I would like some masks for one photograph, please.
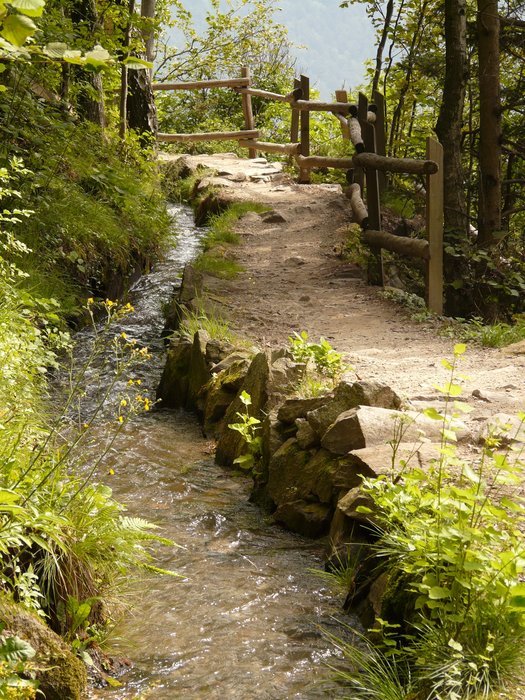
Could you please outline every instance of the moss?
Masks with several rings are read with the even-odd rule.
[[[85,695],[87,683],[87,674],[85,666],[81,660],[74,655],[68,646],[62,639],[46,626],[42,620],[19,605],[6,595],[0,595],[0,619],[5,625],[5,632],[15,634],[29,643],[36,650],[35,664],[40,669],[37,673],[37,679],[40,684],[39,688],[47,700],[81,700]]]

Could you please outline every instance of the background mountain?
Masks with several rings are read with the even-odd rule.
[[[277,4],[282,8],[276,15],[276,19],[287,26],[291,40],[300,46],[295,49],[298,71],[309,75],[313,86],[320,90],[322,96],[327,97],[335,90],[342,87],[353,88],[362,83],[365,75],[365,61],[372,58],[374,54],[374,34],[372,25],[362,5],[354,5],[346,9],[340,9],[338,0],[281,0]],[[209,0],[186,0],[185,6],[193,15],[198,28],[201,24],[206,12],[210,7]]]

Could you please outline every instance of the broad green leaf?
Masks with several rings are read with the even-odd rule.
[[[43,50],[44,54],[52,58],[61,59],[68,50],[67,44],[60,42],[51,42],[45,46]]]
[[[33,35],[37,28],[33,21],[28,17],[16,14],[11,14],[3,22],[3,26],[0,34],[8,41],[15,46],[22,46],[29,37]]]
[[[11,504],[15,503],[20,500],[21,495],[12,491],[4,489],[0,489],[0,504]]]
[[[438,586],[434,586],[429,590],[428,595],[431,600],[440,600],[450,598],[450,590],[443,587]]]
[[[456,356],[460,356],[464,354],[466,352],[467,348],[466,344],[461,343],[454,345],[454,355]]]
[[[125,65],[130,69],[136,70],[145,69],[149,69],[153,68],[153,63],[137,57],[129,57],[121,62]]]
[[[428,408],[423,411],[424,415],[433,420],[437,420],[439,421],[444,419],[444,416],[440,413],[439,413],[435,408],[432,407]]]
[[[463,646],[452,638],[448,641],[448,646],[456,651],[460,652],[463,651]]]
[[[23,14],[32,17],[41,17],[45,4],[45,0],[9,0],[9,4],[18,10]]]
[[[91,68],[95,70],[99,70],[106,66],[111,60],[111,56],[107,50],[102,47],[97,45],[92,51],[86,52],[84,57],[85,61],[85,67]]]
[[[82,65],[84,62],[81,51],[77,50],[69,50],[63,52],[62,59],[66,62],[72,64],[78,65]]]

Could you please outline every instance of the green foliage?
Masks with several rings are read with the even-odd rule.
[[[216,339],[225,342],[234,343],[239,340],[232,331],[227,321],[219,316],[207,314],[203,309],[192,311],[185,307],[183,318],[180,329],[180,333],[187,338],[192,339],[197,331],[202,330],[206,331],[212,339]]]
[[[294,389],[297,395],[303,398],[315,398],[329,393],[333,388],[332,384],[324,377],[317,377],[312,375],[312,373],[305,372],[300,380]]]
[[[11,636],[0,634],[0,697],[5,698],[10,698],[18,700],[33,700],[36,696],[38,683],[31,679],[33,668],[31,661],[35,655],[35,651],[31,645],[17,636]]]
[[[252,404],[251,396],[246,391],[242,391],[239,398],[246,409],[244,413],[236,412],[240,422],[228,424],[228,428],[240,433],[247,446],[248,452],[238,457],[234,460],[234,464],[238,465],[243,469],[255,473],[257,463],[261,456],[262,452],[262,439],[258,432],[261,428],[261,420],[249,415],[249,408]]]
[[[204,249],[208,250],[219,244],[237,244],[240,238],[234,229],[236,222],[248,212],[253,212],[262,213],[268,210],[268,207],[262,204],[254,202],[234,202],[222,213],[211,217],[208,223],[208,231],[204,238]]]
[[[335,381],[345,370],[350,368],[344,362],[342,354],[334,350],[329,342],[322,337],[318,343],[312,343],[308,341],[309,336],[305,330],[300,333],[294,332],[294,335],[289,337],[290,349],[293,359],[297,362],[303,363],[307,366],[311,362],[318,373],[327,377]]]
[[[213,251],[200,254],[194,262],[194,268],[204,273],[217,278],[229,280],[234,279],[244,268],[236,262],[226,257],[218,251]]]
[[[416,687],[422,697],[459,699],[483,696],[513,677],[522,665],[520,645],[525,638],[525,613],[522,578],[525,571],[525,559],[520,528],[524,525],[525,505],[518,492],[524,466],[521,450],[502,446],[496,432],[487,436],[480,457],[470,462],[457,455],[453,418],[467,408],[456,400],[462,389],[457,382],[457,363],[467,346],[459,344],[455,346],[453,362],[442,361],[451,372],[450,381],[438,389],[446,397],[443,411],[428,409],[424,414],[442,424],[441,454],[428,471],[402,463],[391,475],[364,480],[364,492],[372,499],[379,538],[376,551],[387,562],[390,578],[405,581],[403,596],[412,600],[414,609],[413,618],[404,621],[405,630],[384,635],[384,655],[408,665],[410,672],[403,677]],[[521,430],[525,419],[525,414],[520,414]]]
[[[474,318],[469,321],[462,321],[448,326],[442,331],[446,335],[451,335],[466,342],[474,342],[486,347],[503,347],[521,341],[525,339],[525,314],[519,314],[514,316],[514,323],[508,324],[503,322],[491,324],[487,324],[480,318]]]

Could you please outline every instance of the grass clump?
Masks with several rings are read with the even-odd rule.
[[[447,327],[444,332],[448,334],[453,334],[461,340],[465,342],[473,342],[486,347],[498,348],[502,347],[525,340],[525,314],[518,314],[514,316],[514,323],[510,324],[504,322],[500,322],[492,324],[487,324],[480,318],[475,318],[465,322],[460,322],[456,325]]]
[[[245,269],[236,262],[214,252],[208,252],[198,256],[194,263],[194,268],[208,275],[222,279],[229,280],[233,279]]]
[[[511,442],[510,447],[502,443],[496,429],[486,437],[481,454],[472,461],[463,459],[457,452],[453,420],[469,408],[456,399],[462,394],[457,380],[459,357],[467,350],[464,344],[455,347],[453,361],[444,360],[443,365],[450,370],[450,380],[438,389],[444,396],[444,408],[439,412],[432,407],[424,412],[427,417],[440,423],[442,436],[439,455],[426,470],[402,462],[389,474],[363,480],[363,492],[371,500],[371,506],[360,506],[356,509],[365,515],[372,513],[376,538],[375,553],[382,559],[388,582],[382,603],[381,619],[376,620],[377,645],[372,648],[372,661],[355,655],[355,645],[350,644],[343,652],[358,659],[358,672],[349,670],[346,679],[355,700],[367,698],[416,698],[420,700],[464,700],[488,696],[520,676],[523,670],[522,648],[525,641],[525,550],[522,531],[525,526],[525,504],[520,492],[524,472],[523,445]],[[516,436],[524,428],[525,413],[520,413]]]
[[[219,244],[239,244],[239,236],[234,230],[235,225],[242,216],[249,212],[261,213],[268,211],[268,207],[262,204],[251,202],[237,202],[232,204],[222,213],[211,217],[209,223],[209,229],[204,239],[204,249],[208,250]]]
[[[193,311],[184,307],[184,314],[180,329],[180,334],[192,340],[196,332],[203,330],[207,332],[211,338],[233,344],[237,342],[237,338],[230,328],[228,322],[219,316],[212,316],[207,314],[204,310],[200,309]]]

